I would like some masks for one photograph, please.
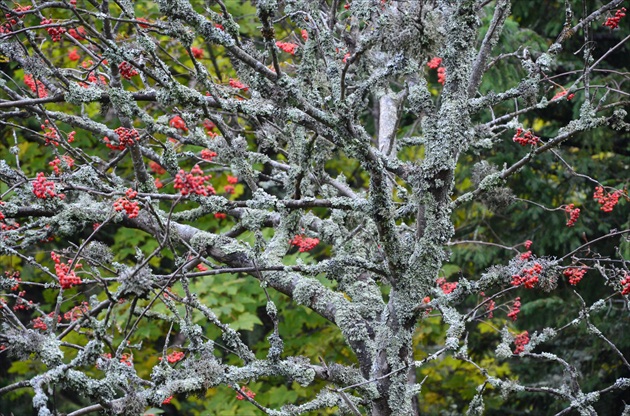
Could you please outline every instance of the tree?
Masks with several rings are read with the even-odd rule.
[[[158,0],[154,3],[64,1],[0,6],[7,17],[1,29],[2,83],[1,227],[0,249],[6,271],[2,280],[2,359],[12,368],[0,390],[8,411],[27,399],[39,415],[82,415],[100,411],[115,414],[174,412],[293,414],[329,412],[408,415],[449,409],[470,414],[513,411],[567,414],[630,411],[622,399],[630,387],[628,325],[628,239],[627,182],[628,128],[626,108],[627,46],[623,2],[569,2],[543,16],[508,1],[315,1],[198,2]],[[607,143],[589,144],[587,137],[598,137]]]

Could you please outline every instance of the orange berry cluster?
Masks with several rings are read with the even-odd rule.
[[[129,147],[136,143],[139,139],[139,133],[134,129],[130,129],[123,127],[119,127],[113,131],[118,135],[119,141],[119,145],[112,144],[108,138],[104,137],[103,141],[105,142],[107,147],[114,150],[122,151],[127,147]]]
[[[211,179],[211,175],[204,175],[199,165],[195,165],[191,170],[190,173],[186,173],[183,169],[179,171],[174,180],[174,188],[180,190],[181,195],[187,195],[192,193],[203,196],[214,195],[216,192],[212,185],[205,185],[205,182]]]
[[[298,247],[300,252],[304,252],[312,250],[319,242],[319,238],[308,238],[303,235],[296,235],[290,242],[290,244]]]

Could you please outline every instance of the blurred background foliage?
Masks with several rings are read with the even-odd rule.
[[[595,183],[575,175],[559,160],[558,155],[576,171],[617,189],[627,185],[630,144],[629,135],[605,128],[586,132],[561,145],[556,154],[546,153],[510,179],[507,185],[515,196],[554,209],[571,202],[581,209],[581,217],[574,227],[566,228],[566,213],[561,209],[552,212],[522,200],[504,208],[480,203],[467,204],[454,212],[455,240],[482,240],[512,247],[531,239],[534,254],[559,257],[610,230],[630,228],[629,204],[623,202],[610,214],[603,213],[592,199]],[[272,325],[265,312],[266,294],[255,279],[241,275],[217,275],[190,281],[190,289],[222,319],[240,332],[247,343],[264,358]],[[280,334],[284,335],[285,356],[304,356],[313,362],[352,364],[354,358],[338,329],[316,314],[270,290],[281,316]],[[426,378],[418,401],[423,414],[462,414],[484,378],[473,366],[449,356],[422,367],[417,372],[418,382]],[[563,1],[530,0],[513,2],[512,12],[494,55],[527,49],[534,58],[545,50],[560,33],[565,20]],[[610,293],[593,269],[576,289],[563,282],[553,294],[542,297],[538,291],[517,291],[524,305],[518,321],[513,326],[515,331],[532,331],[563,324],[581,306],[574,289],[589,303]],[[562,369],[544,363],[524,364],[522,360],[495,361],[494,352],[508,305],[499,305],[494,318],[479,320],[468,342],[470,353],[497,377],[516,375],[526,384],[542,384],[562,375]],[[583,384],[594,387],[625,375],[621,367],[608,364],[611,350],[580,326],[571,328],[544,348],[550,352],[563,352],[581,372]],[[175,397],[170,404],[146,413],[173,415],[235,415],[258,414],[248,402],[237,400],[234,390],[219,386],[198,397]],[[444,276],[454,282],[460,277],[475,280],[492,264],[506,264],[514,255],[513,251],[471,244],[453,245],[450,263],[444,266]],[[521,159],[528,151],[512,143],[513,131],[505,131],[501,141],[491,149],[463,155],[456,179],[456,197],[472,188],[473,165],[484,160],[500,168]],[[128,349],[139,375],[146,378],[161,356],[171,327],[164,320],[146,320],[129,342],[143,347]],[[577,115],[585,96],[580,83],[573,99],[520,117],[519,121],[543,138],[551,137]],[[568,88],[583,64],[583,33],[578,33],[570,39],[558,57],[553,74],[541,83],[541,91],[550,99],[563,88]],[[141,253],[150,253],[158,244],[149,234],[111,224],[100,233],[101,241],[114,249],[115,261],[123,264]],[[262,405],[274,408],[289,403],[298,404],[323,386],[316,384],[307,388],[273,378],[248,384]],[[551,415],[563,408],[545,396],[521,393],[505,402],[498,392],[488,391],[484,396],[488,415],[535,414],[532,409],[548,408]],[[613,299],[595,324],[606,334],[615,335],[616,345],[623,353],[630,354],[629,316]],[[515,86],[525,74],[515,56],[496,63],[484,78],[481,92],[502,91]],[[19,144],[19,161],[28,177],[50,169],[51,151],[35,134]],[[428,316],[417,326],[415,359],[422,359],[443,345],[445,326],[438,316]],[[229,9],[240,26],[240,35],[263,48],[254,8],[249,2],[230,0]],[[34,360],[12,361],[0,353],[0,387],[39,373],[43,365]],[[222,48],[197,42],[192,45],[203,48],[206,54],[202,60],[214,77],[224,83],[236,76]],[[627,22],[613,32],[596,21],[590,26],[595,60],[630,33]],[[0,397],[0,413],[24,415],[32,413],[31,389],[20,389]],[[333,178],[343,171],[353,187],[365,187],[368,179],[355,162],[339,158],[325,164]],[[118,125],[105,108],[93,103],[79,109],[69,104],[46,104],[51,109],[67,112],[81,112],[114,128]],[[172,72],[180,74],[182,82],[191,82],[191,75],[175,61],[191,66],[183,47],[164,36],[159,41],[173,56]],[[607,58],[601,68],[625,72],[630,66],[630,52],[625,44]],[[630,249],[628,243],[612,237],[591,248],[602,256],[611,256],[619,251],[627,259]],[[97,145],[102,139],[78,131],[75,143],[107,161],[107,149]],[[54,303],[55,292],[31,287],[28,294],[47,314]],[[0,130],[0,157],[10,162],[16,159],[8,150],[15,145],[12,128]],[[229,229],[230,219],[200,218],[194,225],[217,234]],[[205,337],[214,340],[226,363],[235,358],[222,342],[220,331],[206,322]],[[173,254],[166,250],[152,262],[155,274],[168,273],[174,268]],[[291,254],[286,264],[324,259],[328,255],[324,246],[312,252]],[[11,256],[0,259],[4,270],[20,270],[23,275],[36,276],[37,271]],[[130,303],[119,304],[113,338],[121,338],[121,329],[128,325]],[[160,18],[155,3],[135,2],[136,16],[152,20]],[[56,392],[62,411],[70,411],[86,404],[60,390]],[[43,50],[55,59],[65,59],[70,44],[42,44]],[[276,24],[278,40],[298,36],[288,19]],[[68,243],[53,240],[43,244],[37,256],[45,258]],[[0,68],[20,83],[24,72],[13,62],[2,62]],[[82,302],[92,296],[105,297],[95,286],[94,290],[71,289]],[[421,146],[402,149],[400,158],[416,159],[422,155]],[[607,73],[599,73],[591,81],[592,85],[609,85],[616,81]],[[413,133],[415,119],[402,119],[399,137]],[[620,414],[621,409],[607,407],[605,400],[596,405],[599,414]],[[118,165],[117,174],[132,178],[131,161]],[[217,188],[226,184],[224,170],[218,166],[213,182]],[[247,200],[250,191],[240,185],[233,197]],[[486,29],[492,17],[492,8],[488,6],[482,23]],[[84,344],[80,334],[71,334],[66,342]],[[37,122],[31,119],[24,121],[33,132],[41,131]],[[583,7],[582,1],[569,0],[579,16]],[[431,87],[438,101],[441,88],[434,78]],[[198,151],[191,146],[177,145],[176,152]],[[593,10],[603,2],[585,1],[587,10]],[[477,121],[488,122],[493,115],[483,111]],[[366,126],[373,131],[372,114],[365,114]],[[31,319],[32,311],[18,313],[25,323]],[[508,103],[494,111],[512,111],[515,105]],[[250,146],[256,148],[254,133],[247,131]],[[603,89],[591,93],[595,102],[603,95]],[[182,166],[188,169],[199,161],[191,158]],[[183,295],[180,284],[173,286],[174,295]],[[466,306],[473,307],[480,299],[468,299]],[[166,187],[172,187],[167,175],[161,175]],[[90,375],[97,375],[100,369],[83,369]],[[204,326],[205,319],[199,314],[194,321]],[[92,230],[87,228],[79,239],[87,237]],[[142,88],[129,82],[127,90]],[[59,125],[61,131],[70,132],[69,126]],[[155,106],[156,118],[164,110]],[[76,351],[67,347],[68,358]],[[166,312],[161,305],[154,312]],[[331,284],[321,275],[322,283]],[[147,303],[139,300],[137,308]]]

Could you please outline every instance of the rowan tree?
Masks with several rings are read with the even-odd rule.
[[[5,17],[0,28],[1,79],[0,244],[4,274],[0,279],[1,357],[6,368],[0,389],[3,411],[24,411],[25,399],[38,415],[131,414],[347,414],[402,415],[445,412],[475,414],[516,412],[578,414],[630,412],[623,399],[630,389],[629,341],[624,337],[630,292],[627,193],[628,154],[627,29],[623,0],[580,2],[567,0],[545,15],[510,0],[352,0],[259,0],[254,2],[166,0],[147,2],[74,0],[54,2],[0,4]]]

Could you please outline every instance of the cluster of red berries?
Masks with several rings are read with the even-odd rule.
[[[55,264],[55,270],[60,284],[63,289],[67,289],[71,287],[82,283],[81,278],[76,275],[74,270],[70,270],[71,260],[69,260],[67,264],[61,262],[60,258],[55,252],[51,252],[51,257]],[[81,267],[81,264],[76,264],[75,269]]]
[[[88,83],[82,82],[78,84],[84,88],[88,88],[92,84],[107,85],[107,79],[103,75],[99,74],[97,78],[95,71],[96,67],[91,59],[86,59],[81,65],[84,69],[88,70],[87,75],[87,79]],[[107,64],[107,60],[103,60],[103,64]]]
[[[515,337],[514,343],[516,347],[514,351],[514,354],[519,354],[523,352],[524,351],[524,347],[530,342],[528,331],[524,331],[524,332],[520,334]]]
[[[125,61],[124,61],[119,64],[118,68],[121,76],[126,79],[128,80],[132,78],[134,76],[138,75],[138,71],[129,63]]]
[[[74,142],[76,133],[76,131],[71,131],[68,135],[67,142],[70,143]]]
[[[79,41],[85,40],[85,37],[87,33],[84,27],[80,26],[76,29],[72,28],[68,30],[68,34],[75,39]]]
[[[59,146],[59,136],[56,129],[51,125],[49,120],[45,120],[45,122],[40,127],[44,132],[45,145],[47,146],[51,144],[51,143],[56,146]]]
[[[173,396],[170,396],[165,399],[164,399],[162,403],[163,405],[170,404],[170,403],[173,398]]]
[[[54,27],[49,27],[46,29],[53,42],[57,42],[61,40],[62,35],[66,32],[66,29],[60,26],[52,26]],[[53,24],[53,20],[44,18],[45,19],[41,20],[40,25],[48,25]]]
[[[120,362],[124,364],[129,367],[133,367],[133,355],[129,354],[123,354],[120,358]],[[103,358],[107,360],[111,360],[113,356],[109,353],[107,353],[102,355]]]
[[[229,84],[231,87],[239,89],[244,91],[244,92],[248,91],[249,87],[238,80],[236,79],[230,78],[229,80]]]
[[[13,13],[8,13],[4,15],[9,21],[7,22],[11,25],[15,25],[18,21],[21,18]],[[27,11],[31,9],[33,7],[29,5],[25,6],[17,5],[13,10],[13,12],[18,13],[22,13]]]
[[[622,8],[617,10],[614,17],[610,17],[606,19],[605,23],[603,25],[610,28],[611,29],[615,29],[618,27],[620,19],[624,17],[625,17],[626,8],[622,7]]]
[[[490,300],[486,303],[485,308],[488,314],[488,318],[491,319],[493,318],[493,311],[495,310],[496,306],[496,304],[494,300]]]
[[[575,96],[576,95],[572,93],[570,94],[569,95],[567,90],[563,90],[554,95],[554,97],[552,97],[552,101],[555,100],[562,98],[566,96],[567,101],[568,101],[572,100]]]
[[[88,83],[80,83],[81,87],[88,88],[90,84],[96,84],[107,85],[107,80],[103,75],[99,75],[98,77],[93,73],[95,72],[90,72],[87,79]]]
[[[612,193],[605,193],[603,187],[597,186],[593,196],[594,200],[598,202],[601,205],[600,210],[608,213],[613,211],[614,207],[618,202],[620,195],[621,197],[622,191],[618,190]]]
[[[280,41],[276,42],[276,46],[281,50],[292,55],[295,55],[297,48],[298,50],[298,45],[293,43],[283,42],[278,42]]]
[[[535,145],[539,142],[539,138],[529,131],[525,132],[522,128],[518,128],[514,137],[513,136],[513,141],[523,146],[530,145]]]
[[[139,22],[138,25],[140,27],[145,29],[150,27],[149,26],[147,23],[151,23],[150,21],[144,18],[136,18],[136,21]]]
[[[308,37],[308,32],[306,30],[302,29],[300,34],[302,38],[305,42],[308,41],[309,35]]]
[[[433,57],[427,64],[427,66],[431,69],[437,69],[438,83],[444,85],[446,78],[446,72],[445,67],[441,66],[442,60],[442,58],[437,57]]]
[[[518,297],[514,300],[514,301],[513,305],[509,312],[508,311],[507,317],[511,319],[512,321],[516,321],[519,313],[520,313],[521,304],[520,299],[522,298]]]
[[[171,119],[169,123],[170,126],[174,128],[178,129],[184,132],[187,132],[188,130],[184,120],[178,115],[177,115]]]
[[[124,210],[129,218],[134,218],[138,216],[140,208],[137,201],[129,201],[137,196],[137,192],[130,188],[126,192],[126,198],[120,198],[116,201],[115,201],[113,206],[115,211],[120,212]]]
[[[197,59],[202,59],[204,54],[204,50],[200,48],[194,47],[192,47],[191,50],[193,57]]]
[[[4,16],[9,20],[0,27],[0,33],[4,33],[7,34],[12,32],[12,26],[17,24],[20,17],[15,15],[14,13],[8,13]],[[22,6],[18,5],[17,7],[13,9],[13,12],[19,13],[27,11],[33,7],[31,6]]]
[[[442,58],[438,57],[433,57],[427,64],[427,66],[431,69],[436,69],[440,66],[442,62]]]
[[[203,149],[200,154],[201,158],[209,162],[212,162],[213,158],[217,156],[217,153],[208,149]]]
[[[206,118],[203,122],[203,125],[206,131],[206,134],[212,137],[218,136],[217,135],[217,134],[213,132],[213,128],[214,130],[216,127],[216,125],[211,121],[207,119]]]
[[[55,186],[54,182],[46,180],[45,176],[43,172],[39,172],[36,178],[33,182],[33,192],[36,197],[42,199],[59,197],[62,199],[66,196],[63,194],[56,194],[55,190]]]
[[[622,289],[621,293],[622,295],[626,295],[630,294],[630,274],[625,274],[624,278],[620,281],[621,286],[622,284]]]
[[[39,329],[43,331],[47,330],[48,328],[42,317],[38,317],[32,321],[34,330],[35,329]],[[54,312],[52,312],[47,315],[49,318],[53,318],[54,314]],[[57,315],[57,322],[60,323],[62,319],[61,320],[61,316]]]
[[[165,174],[166,172],[166,170],[158,163],[154,161],[150,161],[149,163],[149,167],[154,173],[159,174]]]
[[[184,353],[184,352],[179,351],[175,351],[173,352],[167,356],[167,361],[172,364],[177,362],[183,359],[185,354]],[[159,360],[162,361],[162,357],[159,357]]]
[[[128,354],[124,353],[126,354],[122,354],[120,361],[122,363],[130,367],[134,366],[133,365],[133,356],[130,354]]]
[[[11,271],[5,271],[5,278],[7,279],[14,280],[15,282],[14,286],[13,286],[9,289],[12,291],[16,291],[19,289],[19,285],[21,281],[20,275],[20,271],[9,272]],[[1,217],[0,220],[4,218],[4,216]]]
[[[71,61],[77,61],[81,59],[81,57],[76,48],[68,52],[68,59]]]
[[[81,317],[87,315],[89,311],[89,306],[88,302],[82,302],[82,304],[78,306],[74,306],[70,311],[66,312],[63,316],[65,320],[71,321],[75,321]]]
[[[119,144],[115,145],[110,142],[109,138],[104,137],[103,141],[105,142],[107,147],[113,150],[121,151],[128,147],[134,145],[139,139],[139,133],[134,129],[130,129],[123,127],[119,127],[113,131],[118,135],[119,140]]]
[[[320,240],[317,238],[309,238],[302,234],[300,235],[296,235],[290,242],[290,244],[298,247],[300,252],[306,252],[311,250],[316,247]]]
[[[174,188],[180,190],[181,195],[187,195],[192,193],[203,196],[214,195],[216,192],[214,188],[210,185],[205,185],[205,182],[211,179],[211,175],[204,175],[199,165],[195,165],[191,170],[190,173],[186,173],[183,169],[179,171],[174,180]]]
[[[456,288],[457,286],[457,282],[447,282],[445,278],[438,278],[436,282],[439,287],[440,287],[444,294],[449,294],[453,292]]]
[[[519,258],[524,261],[528,260],[531,258],[532,254],[533,253],[529,250],[531,246],[534,243],[530,240],[526,240],[523,244],[524,244],[524,246],[527,251],[521,254]]]
[[[215,212],[214,217],[219,220],[226,219],[227,217],[228,216],[224,213],[216,213]]]
[[[241,390],[246,396],[250,398],[254,398],[256,394],[252,391],[246,386],[242,386]],[[245,397],[240,393],[237,393],[237,397],[236,395],[237,400],[244,400]]]
[[[32,321],[34,330],[35,329],[39,329],[43,331],[47,330],[47,326],[44,322],[41,317],[38,317]]]
[[[59,175],[61,171],[61,159],[58,158],[60,157],[55,157],[54,161],[49,162],[49,166],[51,166],[52,167],[55,174]],[[65,162],[68,165],[69,169],[73,167],[75,162],[73,158],[67,155],[63,155],[62,157]]]
[[[439,67],[437,71],[438,83],[442,84],[443,85],[445,84],[446,78],[445,68],[443,67]]]
[[[133,365],[133,356],[125,353],[126,354],[122,354],[120,361],[122,363],[130,367],[134,366]],[[102,358],[109,360],[113,359],[111,353],[104,353],[106,354],[102,354]]]
[[[569,283],[574,286],[578,284],[582,279],[585,274],[586,274],[587,270],[586,268],[568,268],[562,273],[569,279]]]
[[[26,301],[23,297],[27,293],[24,291],[22,291],[18,293],[18,297],[15,304],[12,309],[15,311],[26,310],[32,309],[35,305],[32,300]]]
[[[569,215],[568,221],[567,219],[566,226],[570,227],[574,226],[580,215],[580,210],[579,208],[575,208],[574,204],[569,204],[564,208],[565,212]]]
[[[20,225],[19,223],[14,221],[13,224],[4,223],[0,224],[0,230],[3,231],[7,231],[19,229]]]
[[[48,96],[47,90],[42,82],[38,80],[34,80],[33,76],[29,74],[24,74],[24,82],[29,88],[32,92],[37,94],[39,98],[44,98]]]
[[[523,285],[528,289],[532,289],[539,281],[539,276],[543,269],[542,265],[538,263],[534,263],[531,268],[525,268],[521,271],[522,275],[513,275],[511,284],[514,286],[518,286]]]

